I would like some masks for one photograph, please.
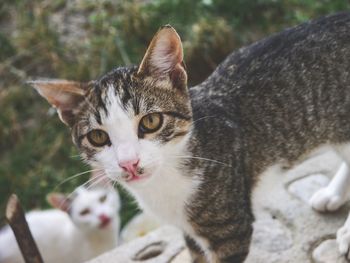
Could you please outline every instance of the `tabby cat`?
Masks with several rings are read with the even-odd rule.
[[[153,38],[140,65],[131,67],[118,67],[97,80],[87,83],[59,80],[38,80],[30,83],[58,110],[61,120],[71,128],[73,140],[87,162],[96,167],[102,167],[111,179],[116,180],[133,194],[142,208],[158,216],[161,220],[181,227],[185,234],[186,241],[195,262],[243,262],[248,253],[253,229],[252,224],[254,219],[251,202],[252,194],[262,173],[275,164],[292,163],[319,146],[329,144],[349,163],[350,153],[345,146],[350,140],[350,13],[339,13],[291,28],[234,52],[201,84],[188,89],[181,40],[172,26],[163,26]]]

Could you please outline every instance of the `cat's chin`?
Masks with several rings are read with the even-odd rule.
[[[101,230],[109,229],[111,226],[111,222],[109,221],[110,222],[105,222],[100,224],[98,228]]]

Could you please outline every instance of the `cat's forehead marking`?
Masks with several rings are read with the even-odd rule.
[[[116,83],[108,83],[105,89],[105,98],[104,98],[107,111],[108,112],[100,112],[103,114],[102,117],[105,121],[111,118],[111,115],[116,115],[120,117],[121,118],[126,116],[130,116],[134,115],[134,112],[132,108],[124,99],[124,103],[123,101],[123,92],[119,92],[118,86],[116,86]]]
[[[107,110],[109,111],[108,115],[103,116],[103,124],[107,129],[110,133],[109,134],[113,142],[113,139],[119,141],[128,140],[133,137],[137,137],[134,125],[134,115],[135,115],[133,107],[128,106],[124,105],[120,97],[115,95],[115,89],[113,85],[109,85],[107,95],[109,97],[108,102]]]
[[[138,106],[139,99],[135,98],[135,93],[134,87],[138,85],[134,81],[133,73],[133,69],[122,68],[118,68],[108,73],[99,80],[95,82],[90,99],[93,103],[95,111],[91,116],[96,120],[94,121],[102,125],[105,120],[110,116],[108,115],[115,113],[116,105],[121,108],[130,116],[137,115],[139,112],[139,104]]]
[[[118,68],[108,73],[100,79],[99,83],[99,87],[102,91],[102,99],[107,105],[111,97],[116,96],[120,99],[121,105],[126,108],[131,106],[136,108],[134,97],[133,86],[137,86],[134,76],[135,68],[133,67],[131,68]],[[113,89],[114,93],[112,91]]]

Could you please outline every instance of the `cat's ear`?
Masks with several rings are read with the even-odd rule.
[[[62,80],[35,80],[33,81],[28,81],[27,83],[36,89],[42,97],[43,97],[53,106],[57,109],[60,119],[66,124],[70,126],[74,125],[74,117],[77,112],[77,108],[80,103],[84,98],[87,88],[89,84],[72,81]]]
[[[49,204],[53,207],[61,210],[65,212],[69,213],[70,208],[71,204],[71,200],[63,194],[61,193],[49,193],[46,198]]]
[[[183,49],[180,37],[177,33],[174,28],[169,25],[165,25],[156,34],[153,38],[143,58],[138,70],[138,74],[145,75],[151,75],[157,78],[169,77],[174,87],[177,88],[182,89],[187,87],[187,76],[183,59]]]

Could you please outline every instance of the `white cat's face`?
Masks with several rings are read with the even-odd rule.
[[[80,187],[75,190],[75,196],[70,205],[69,214],[73,222],[81,229],[86,231],[99,229],[102,230],[109,229],[116,220],[118,220],[118,212],[120,208],[120,202],[119,197],[115,190],[112,189],[98,188],[88,190],[82,187]]]

